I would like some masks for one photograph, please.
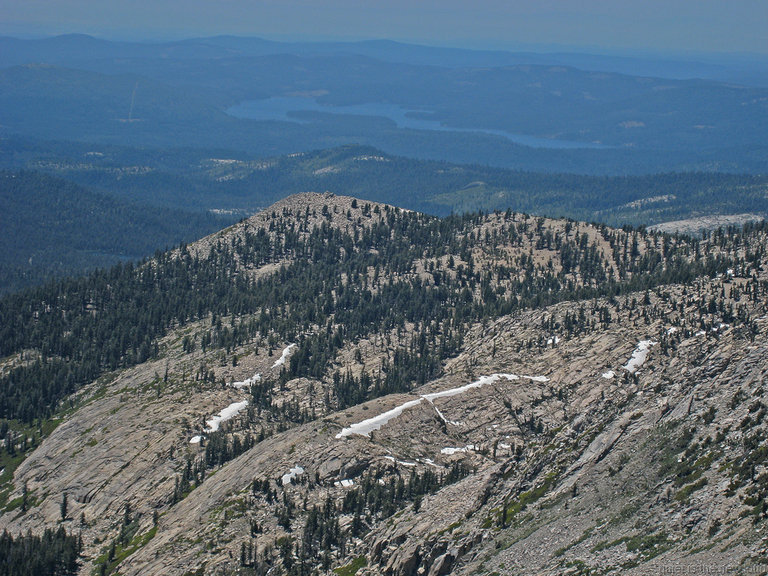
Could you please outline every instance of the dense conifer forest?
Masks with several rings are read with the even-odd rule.
[[[166,208],[148,209],[144,206],[87,190],[66,180],[39,172],[25,171],[16,172],[0,171],[0,243],[3,247],[0,257],[0,295],[63,276],[74,275],[113,265],[118,262],[133,261],[151,254],[158,248],[167,248],[214,231],[229,223],[226,219],[208,213]]]
[[[44,575],[59,576],[75,575],[80,567],[78,558],[82,545],[77,536],[67,534],[65,528],[61,527],[57,530],[46,529],[41,537],[30,534],[14,537],[5,530],[0,536],[0,576],[40,576]]]

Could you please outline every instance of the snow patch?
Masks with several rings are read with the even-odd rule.
[[[668,328],[666,332],[669,335],[676,333],[678,330],[678,328],[673,326],[673,327]]]
[[[197,435],[191,438],[189,444],[200,444],[204,435],[217,431],[222,423],[234,418],[237,414],[248,406],[248,400],[245,400],[231,404],[219,412],[219,414],[206,421],[206,428],[203,435]],[[248,387],[261,380],[261,375],[256,372],[253,376],[243,381],[231,382],[229,386],[236,389],[241,390]]]
[[[297,465],[290,469],[288,473],[283,475],[281,479],[283,487],[287,485],[298,476],[302,475],[305,471],[301,466]]]
[[[370,437],[371,432],[379,429],[391,420],[399,416],[405,409],[414,407],[421,403],[422,398],[405,403],[395,408],[375,417],[362,421],[342,430],[336,437],[338,439],[354,434]]]
[[[465,453],[469,451],[473,451],[476,449],[475,445],[470,444],[462,448],[446,447],[441,449],[441,454],[448,455],[452,455],[458,453]]]
[[[261,376],[258,372],[252,377],[240,382],[234,382],[230,384],[230,386],[237,389],[241,389],[249,387],[257,382],[261,381]]]
[[[548,346],[557,345],[560,341],[560,340],[559,336],[555,335],[556,336],[551,337],[547,340],[547,344]]]
[[[439,417],[444,423],[448,424],[449,422],[433,402],[429,401],[430,405],[432,406]]]
[[[248,406],[248,400],[244,400],[244,401],[233,403],[219,412],[219,414],[206,421],[207,428],[205,432],[213,432],[217,431],[222,423],[234,418],[237,414]]]
[[[605,379],[613,379],[615,376],[616,375],[614,371],[610,370],[602,374],[602,377]]]
[[[649,340],[643,340],[639,342],[630,359],[624,367],[622,368],[631,374],[635,374],[643,365],[646,362],[650,347],[656,344],[656,342]]]
[[[493,374],[489,376],[483,376],[476,381],[460,387],[439,392],[426,394],[415,400],[408,401],[401,405],[382,414],[351,425],[340,432],[335,437],[339,439],[354,434],[370,437],[370,433],[381,428],[391,420],[401,415],[404,410],[417,406],[424,400],[428,401],[434,407],[433,401],[439,398],[444,398],[456,396],[475,388],[479,388],[485,385],[493,383],[503,378],[509,381],[518,380],[519,376],[512,374]],[[523,376],[529,379],[540,382],[547,382],[548,378],[541,376]],[[460,424],[446,420],[439,410],[435,407],[438,414],[445,423]]]
[[[206,428],[203,433],[211,433],[219,430],[221,423],[225,422],[235,417],[237,414],[248,406],[248,400],[244,400],[242,401],[231,404],[219,412],[219,414],[214,416],[210,419],[206,420]],[[198,435],[193,437],[190,441],[191,444],[199,444],[203,436]]]
[[[292,350],[297,344],[289,344],[283,351],[280,358],[273,364],[272,368],[275,368],[284,365]]]
[[[408,467],[414,467],[417,465],[415,462],[411,462],[396,460],[394,457],[390,456],[385,456],[384,458],[391,461],[396,464]]]
[[[421,397],[431,402],[439,398],[451,397],[462,394],[472,389],[479,388],[485,385],[491,384],[503,378],[507,379],[509,381],[518,380],[519,376],[512,374],[497,374],[499,373],[481,377],[476,381],[460,387],[439,392],[426,394]],[[535,378],[547,378],[545,377],[532,377]]]
[[[350,479],[342,479],[344,480],[334,482],[335,487],[342,487],[346,488],[350,487],[354,485],[354,481]]]

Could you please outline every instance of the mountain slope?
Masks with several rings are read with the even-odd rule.
[[[14,407],[13,386],[26,374],[29,393],[47,364],[69,366],[74,391],[57,426],[14,472],[0,524],[15,533],[59,525],[82,532],[86,557],[81,572],[117,570],[122,574],[324,573],[338,566],[357,574],[582,573],[614,569],[638,574],[673,564],[728,564],[746,570],[765,556],[758,531],[765,523],[765,417],[766,327],[765,226],[750,227],[742,234],[717,233],[702,241],[506,213],[438,219],[345,197],[309,194],[291,197],[233,227],[139,267],[58,286],[55,292],[1,300],[3,365],[0,404],[7,419]],[[18,415],[33,422],[53,407],[42,401]],[[109,329],[114,337],[87,348],[85,337]]]
[[[185,240],[190,240],[220,227],[226,220],[207,214],[160,208],[149,210],[137,204],[127,204],[116,199],[94,193],[61,179],[34,172],[0,172],[0,244],[3,248],[0,260],[0,294],[42,283],[50,279],[112,265],[119,261],[137,260]]]

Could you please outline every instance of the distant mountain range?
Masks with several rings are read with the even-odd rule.
[[[391,154],[529,170],[613,174],[692,170],[765,173],[768,88],[737,82],[742,66],[753,66],[757,78],[764,63],[689,63],[561,54],[522,54],[434,48],[387,42],[285,44],[250,38],[220,37],[159,44],[121,43],[75,35],[39,40],[0,39],[0,135],[162,148],[175,147],[225,148],[266,156],[351,144],[370,144]],[[256,108],[270,98],[301,98],[321,108],[308,112],[300,105],[285,115],[253,120],[231,114],[232,107],[245,102]],[[382,105],[408,117],[410,124],[399,123]],[[363,108],[351,114],[349,105]]]
[[[0,36],[0,66],[20,65],[34,61],[55,62],[67,65],[102,58],[146,58],[169,57],[182,59],[226,58],[235,56],[248,57],[281,54],[357,54],[394,63],[455,67],[489,67],[527,65],[562,65],[584,70],[673,79],[705,79],[768,87],[768,59],[758,55],[742,54],[697,54],[687,58],[644,55],[624,55],[554,51],[540,52],[467,49],[410,44],[385,39],[351,42],[278,42],[255,37],[227,36],[203,37],[177,41],[147,43],[103,40],[84,34],[70,34],[37,40]]]

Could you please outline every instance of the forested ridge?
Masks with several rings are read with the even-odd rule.
[[[704,214],[768,213],[765,195],[768,179],[763,175],[691,170],[634,175],[586,175],[575,172],[552,172],[550,168],[537,171],[506,169],[476,163],[462,164],[412,158],[390,154],[370,146],[350,145],[295,154],[259,156],[230,150],[208,149],[176,149],[159,152],[150,149],[31,141],[14,138],[7,140],[8,157],[0,159],[3,166],[19,166],[69,179],[99,193],[153,205],[205,209],[260,210],[288,195],[310,191],[328,191],[438,215],[476,211],[511,210],[539,215],[605,222],[610,225],[647,225]]]
[[[367,146],[348,146],[288,156],[260,158],[230,151],[182,149],[162,152],[116,147],[34,143],[12,139],[4,143],[11,157],[0,160],[0,166],[26,166],[24,172],[0,172],[0,186],[5,192],[0,200],[0,238],[7,248],[0,257],[0,293],[42,283],[50,278],[85,272],[119,262],[134,261],[181,242],[193,240],[295,193],[326,190],[442,216],[458,213],[509,209],[537,215],[607,223],[612,226],[645,225],[704,216],[737,215],[737,221],[757,220],[768,212],[767,183],[765,176],[694,172],[628,176],[594,176],[516,171],[477,165],[460,165],[398,157]]]
[[[229,349],[250,340],[268,336],[276,340],[302,342],[292,359],[285,377],[322,375],[339,347],[372,332],[414,325],[418,350],[374,389],[384,393],[401,390],[404,382],[423,382],[437,373],[441,361],[452,354],[467,324],[523,308],[539,307],[568,299],[580,299],[646,289],[662,283],[685,282],[701,274],[715,274],[737,264],[731,258],[711,250],[711,244],[692,239],[651,235],[635,230],[615,230],[602,226],[595,229],[612,251],[606,254],[587,233],[554,233],[539,219],[510,213],[457,215],[443,219],[365,203],[358,218],[339,213],[333,226],[327,204],[318,213],[268,213],[264,226],[212,242],[204,255],[185,246],[136,265],[130,263],[5,297],[0,303],[0,355],[20,354],[18,365],[0,379],[0,416],[29,422],[52,415],[61,400],[104,372],[141,363],[158,353],[157,342],[171,327],[210,317],[211,329],[201,345]],[[280,264],[275,274],[253,280],[248,271],[269,264]],[[526,247],[544,250],[551,254],[549,262],[537,262],[524,251]],[[524,249],[509,262],[503,258],[506,247]],[[497,259],[490,268],[477,260],[480,254]],[[498,224],[480,232],[489,220]]]

